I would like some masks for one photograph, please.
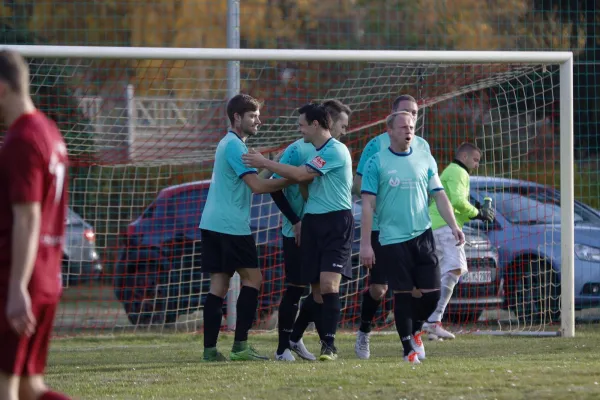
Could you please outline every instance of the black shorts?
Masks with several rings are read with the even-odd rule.
[[[390,289],[397,291],[412,291],[413,287],[420,289],[439,289],[441,284],[440,279],[440,272],[438,266],[438,259],[435,253],[435,245],[432,230],[430,228],[420,235],[404,242],[381,246],[381,259],[376,259],[377,263],[383,267],[387,276]]]
[[[202,264],[201,269],[203,273],[225,273],[231,276],[239,269],[250,268],[258,268],[258,260],[257,251],[253,235],[232,235],[201,229],[202,249]]]
[[[283,248],[284,267],[285,275],[285,282],[296,285],[302,285],[301,269],[302,267],[302,253],[300,247],[297,245],[294,237],[290,237],[282,236]]]
[[[354,218],[351,210],[343,210],[322,214],[305,214],[302,220],[301,237],[302,264],[301,273],[301,284],[312,284],[320,282],[320,272],[336,272],[347,278],[352,278],[352,264],[351,259],[354,224]]]
[[[382,257],[381,252],[381,246],[379,242],[379,231],[372,231],[371,236],[371,243],[372,247],[375,257],[375,263],[369,271],[369,284],[375,284],[384,285],[388,283],[384,267],[380,265],[381,263],[377,261]]]

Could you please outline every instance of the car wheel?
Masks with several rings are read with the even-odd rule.
[[[560,283],[557,274],[549,263],[536,257],[519,259],[508,269],[505,279],[505,292],[509,309],[521,323],[534,324],[548,324],[557,321],[560,317]]]

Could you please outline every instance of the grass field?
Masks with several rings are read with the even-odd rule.
[[[358,360],[353,354],[354,334],[339,334],[337,342],[341,357],[338,361],[330,363],[300,361],[295,363],[263,362],[201,364],[202,336],[189,334],[155,335],[123,335],[101,338],[75,338],[57,339],[53,342],[46,379],[50,385],[79,399],[300,399],[487,399],[600,399],[600,327],[579,327],[575,339],[460,335],[455,341],[425,342],[428,358],[422,365],[413,366],[401,361],[399,340],[395,334],[373,336],[371,345],[372,357],[369,361]],[[256,334],[250,339],[261,352],[272,357],[276,344],[276,336],[272,334]],[[220,349],[227,354],[232,342],[232,335],[226,334],[220,338]],[[311,334],[305,338],[306,345],[315,352],[318,347],[317,338]]]

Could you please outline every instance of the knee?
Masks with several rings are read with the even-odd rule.
[[[338,293],[339,291],[339,282],[336,282],[332,280],[326,279],[322,279],[320,285],[321,293],[323,294],[334,293]]]
[[[369,293],[371,297],[375,300],[381,300],[385,295],[388,289],[388,285],[376,284],[371,284],[369,288]]]
[[[229,288],[229,281],[227,280],[216,280],[218,281],[212,280],[214,281],[211,281],[210,289],[210,293],[218,297],[223,298],[227,295]]]
[[[19,390],[19,378],[15,376],[7,376],[0,372],[0,399],[15,400],[19,400],[20,395]]]
[[[320,289],[322,294],[335,293],[339,293],[340,282],[341,280],[341,275],[337,273],[323,272],[320,277]]]
[[[461,271],[459,270],[455,270],[444,273],[441,278],[441,285],[452,289],[458,284],[461,274]]]
[[[262,282],[262,275],[259,269],[257,268],[255,269],[245,269],[242,274],[240,274],[242,286],[246,286],[254,288],[260,290]]]
[[[316,303],[321,304],[323,303],[323,300],[321,294],[321,290],[319,285],[312,285],[311,287],[311,291],[313,299]]]
[[[40,398],[48,389],[42,380],[41,376],[28,377],[30,378],[21,379],[19,386],[19,400],[36,400]]]

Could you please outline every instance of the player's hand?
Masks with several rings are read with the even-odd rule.
[[[297,246],[300,246],[301,238],[301,221],[300,221],[293,226],[295,238],[295,242]]]
[[[32,311],[31,299],[27,289],[25,288],[20,288],[16,290],[9,290],[6,309],[7,320],[14,331],[19,335],[30,336],[35,332],[36,320]]]
[[[464,232],[463,234],[462,230],[457,227],[456,227],[452,229],[452,233],[457,242],[456,246],[460,246],[464,245],[466,240],[465,237]]]
[[[242,155],[242,159],[244,163],[247,167],[256,168],[264,168],[267,160],[262,154],[251,148],[248,153]]]
[[[371,269],[375,263],[375,257],[373,249],[371,245],[365,246],[366,245],[361,245],[360,250],[360,261],[362,265],[369,269]]]
[[[495,218],[495,214],[494,209],[490,208],[482,208],[481,210],[480,208],[477,218],[488,222],[493,222]]]

